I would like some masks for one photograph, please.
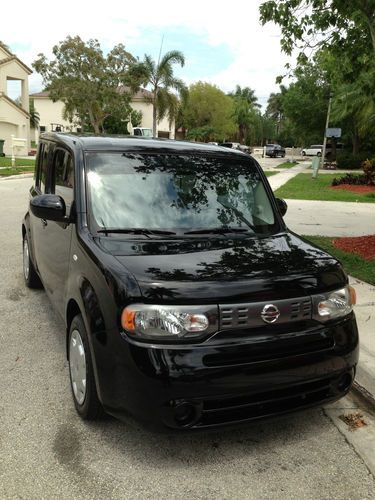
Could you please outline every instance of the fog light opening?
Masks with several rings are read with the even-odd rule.
[[[337,386],[340,391],[347,391],[350,387],[353,381],[353,374],[351,373],[345,373],[345,374],[341,376],[338,382]]]
[[[181,427],[187,427],[192,425],[198,420],[199,416],[196,407],[192,404],[188,402],[180,402],[174,409],[174,418],[177,425]]]

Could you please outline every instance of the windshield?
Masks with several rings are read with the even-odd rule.
[[[142,130],[142,136],[145,137],[151,137],[153,136],[152,131],[151,129],[145,129],[147,128],[143,129]]]
[[[97,230],[128,229],[166,230],[178,234],[186,234],[195,230],[230,230],[235,229],[239,232],[247,232],[258,234],[269,234],[279,229],[260,175],[251,159],[230,160],[219,158],[184,155],[150,155],[119,153],[87,153],[87,182],[89,215]]]

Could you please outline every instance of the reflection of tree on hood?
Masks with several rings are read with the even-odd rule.
[[[305,243],[293,236],[283,235],[279,237],[259,239],[253,238],[232,243],[233,247],[224,251],[216,262],[202,262],[197,265],[197,270],[191,274],[181,267],[166,271],[154,267],[146,270],[152,280],[171,281],[229,280],[238,279],[251,275],[274,276],[276,266],[278,275],[287,277],[295,273],[305,272],[314,274],[320,270],[326,269],[328,264],[332,268],[337,267],[337,272],[342,273],[336,260],[332,258],[321,250]]]

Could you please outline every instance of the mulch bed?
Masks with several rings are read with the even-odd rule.
[[[358,193],[363,193],[363,194],[371,192],[375,192],[375,186],[367,185],[357,185],[345,184],[341,184],[336,186],[331,186],[331,189],[341,189]]]
[[[338,238],[333,241],[333,244],[335,247],[347,252],[358,255],[366,260],[371,260],[375,259],[375,235],[368,235],[370,236],[352,237],[346,237]]]

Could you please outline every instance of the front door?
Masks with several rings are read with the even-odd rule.
[[[33,241],[35,252],[36,265],[40,274],[46,291],[59,312],[64,315],[66,285],[70,262],[70,248],[73,224],[62,223],[34,218],[33,224],[35,228]],[[48,153],[46,157],[45,174],[41,173],[38,189],[39,193],[54,194],[61,196],[64,200],[66,205],[66,215],[69,216],[74,208],[74,167],[73,158],[70,152],[50,142]]]

